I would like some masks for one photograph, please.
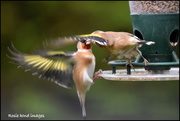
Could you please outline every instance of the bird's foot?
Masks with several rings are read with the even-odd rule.
[[[131,61],[129,60],[128,60],[125,66],[127,69],[128,64],[132,69],[133,67],[134,72],[135,70],[134,66],[133,66]]]
[[[100,69],[96,72],[95,73],[93,78],[93,82],[95,79],[103,79],[98,75],[102,74],[102,69]]]
[[[148,60],[144,59],[144,63],[146,67],[148,62],[149,64]]]

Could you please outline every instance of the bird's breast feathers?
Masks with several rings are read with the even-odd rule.
[[[83,82],[83,84],[87,84],[88,81],[88,83],[90,82],[91,84],[92,80],[95,67],[95,59],[94,55],[90,52],[77,52],[75,55],[76,63],[77,63],[74,69],[74,72],[76,72],[74,76],[74,80],[77,81]]]

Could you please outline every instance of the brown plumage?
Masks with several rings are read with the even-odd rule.
[[[109,31],[103,32],[105,31],[101,31],[97,30],[99,31],[95,31],[90,34],[91,36],[96,35],[100,36],[101,37],[107,42],[107,46],[100,46],[102,47],[109,51],[111,54],[104,59],[107,60],[112,57],[114,56],[118,56],[119,60],[120,59],[124,57],[125,57],[129,59],[133,58],[131,57],[136,57],[139,53],[144,60],[145,64],[148,62],[142,55],[142,54],[138,48],[142,46],[142,44],[145,44],[150,45],[155,43],[156,42],[141,40],[137,37],[134,35],[127,32],[117,32]],[[97,44],[98,46],[98,43],[94,43]]]

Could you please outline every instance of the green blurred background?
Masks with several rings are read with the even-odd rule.
[[[6,56],[8,47],[12,41],[17,49],[25,53],[30,53],[41,45],[44,40],[59,37],[81,34],[87,34],[96,30],[111,31],[124,31],[132,33],[132,27],[129,8],[128,1],[49,1],[29,1],[25,2],[21,1],[1,1],[1,119],[18,119],[16,118],[8,118],[8,114],[44,114],[44,119],[61,120],[72,119],[77,120],[81,119],[81,109],[75,88],[69,89],[65,89],[50,81],[40,79],[21,69],[17,69],[17,66],[9,63],[9,60]],[[101,119],[110,120],[117,119],[121,120],[132,119],[138,120],[145,119],[179,119],[179,81],[145,82],[123,82],[104,80],[96,80],[96,81],[87,94],[86,102],[87,118],[90,119]],[[109,53],[94,45],[93,46],[93,52],[96,57],[96,71],[99,69],[107,70],[111,69],[109,65],[101,60]],[[60,50],[65,50],[76,51],[76,45],[70,45],[67,47]],[[34,120],[38,118],[30,118]]]

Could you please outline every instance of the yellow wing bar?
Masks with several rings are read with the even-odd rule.
[[[79,37],[87,37],[91,36],[102,37],[100,34],[85,34],[83,35],[76,35]]]
[[[41,70],[46,71],[50,69],[55,70],[59,70],[64,71],[68,70],[68,65],[65,60],[61,59],[57,60],[53,60],[37,55],[26,55],[28,56],[24,56],[24,60],[27,64],[33,66],[31,67],[36,67],[38,69],[43,69]]]

